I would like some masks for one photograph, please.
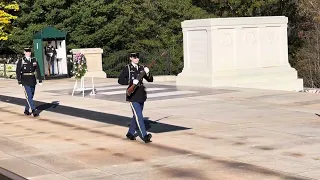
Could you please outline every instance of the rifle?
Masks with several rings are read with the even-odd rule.
[[[127,89],[127,96],[131,96],[131,95],[136,89],[137,85],[133,84]],[[145,71],[142,71],[139,75],[137,79],[139,82],[143,79],[146,74]],[[155,62],[155,60],[153,60],[151,64],[150,64],[146,66],[150,69],[152,67]]]
[[[136,89],[137,85],[133,84],[127,89],[126,94],[127,92],[127,96],[131,96],[132,94]],[[142,81],[143,78],[146,74],[144,70],[138,77],[138,79],[137,79],[139,82]],[[149,69],[153,66],[156,61],[154,59],[151,64],[150,62],[149,66],[148,64],[147,66]],[[164,51],[160,56],[161,57],[167,54],[168,53]]]

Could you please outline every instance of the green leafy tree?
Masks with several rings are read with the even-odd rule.
[[[71,2],[76,2],[71,0],[61,0],[57,1],[45,0],[18,0],[17,2],[21,5],[21,10],[19,14],[18,13],[19,18],[13,24],[16,28],[12,32],[12,34],[7,45],[11,50],[17,53],[21,53],[24,46],[32,46],[32,40],[33,34],[45,27],[49,26],[49,25],[57,27],[62,27],[59,24],[63,18],[64,13],[68,8]]]
[[[210,17],[207,13],[199,8],[193,6],[191,1],[181,0],[174,1],[166,0],[153,1],[151,0],[127,0],[129,1],[116,0],[106,3],[100,0],[94,2],[86,0],[82,0],[70,7],[67,17],[63,23],[63,27],[65,27],[70,36],[69,47],[102,47],[105,53],[104,60],[104,68],[107,74],[116,76],[123,67],[128,61],[127,54],[131,51],[140,51],[144,57],[142,61],[146,63],[154,58],[159,58],[160,53],[165,50],[170,51],[166,57],[160,59],[155,67],[160,69],[155,73],[163,73],[167,67],[168,62],[165,58],[170,59],[172,69],[173,73],[177,74],[181,71],[182,57],[182,42],[181,21],[188,19]]]
[[[204,9],[208,12],[216,15],[219,17],[238,17],[245,16],[243,17],[254,16],[260,16],[265,7],[272,6],[276,4],[280,0],[249,0],[245,1],[241,0],[226,0],[222,1],[218,0],[193,0],[193,4],[200,7]]]
[[[19,6],[17,2],[15,1],[1,1],[0,4],[0,41],[7,40],[8,40],[8,35],[9,35],[12,28],[11,23],[12,25],[12,20],[14,20],[18,17],[12,14],[12,13],[19,10]]]

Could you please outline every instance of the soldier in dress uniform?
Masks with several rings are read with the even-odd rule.
[[[54,73],[54,58],[57,53],[56,50],[51,43],[51,41],[48,42],[49,45],[45,47],[45,51],[46,59],[48,63],[48,68],[49,76],[52,75],[54,75],[55,71]],[[52,71],[50,70],[50,66],[51,64]]]
[[[37,83],[36,76],[37,74],[38,81],[39,79],[39,84],[42,85],[42,79],[38,62],[37,62],[36,58],[32,57],[31,56],[31,48],[25,48],[24,51],[25,56],[22,58],[18,60],[16,68],[16,75],[18,82],[19,85],[24,87],[23,88],[25,93],[27,104],[26,103],[24,114],[27,115],[31,115],[30,111],[29,110],[31,107],[31,111],[34,117],[38,116],[39,114],[36,109],[33,100],[35,89]]]
[[[141,137],[144,142],[147,143],[151,142],[152,134],[147,134],[144,122],[143,114],[142,113],[147,96],[145,88],[143,84],[143,78],[141,81],[137,80],[139,74],[145,71],[146,75],[143,77],[149,82],[153,82],[153,76],[149,72],[149,68],[139,65],[139,53],[131,53],[130,56],[131,63],[125,66],[122,71],[117,82],[122,85],[129,85],[129,88],[133,83],[137,86],[134,92],[130,96],[126,95],[126,101],[129,101],[133,114],[133,118],[130,125],[128,132],[126,135],[127,138],[131,140],[135,140],[135,133],[137,126],[141,133]]]

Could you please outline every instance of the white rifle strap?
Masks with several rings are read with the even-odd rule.
[[[128,81],[129,83],[131,80],[130,66],[131,65],[127,65],[128,67],[128,73],[129,75],[128,78],[129,76]]]
[[[22,73],[23,66],[24,58],[21,58],[21,60],[20,67],[21,65],[20,70],[21,75]]]

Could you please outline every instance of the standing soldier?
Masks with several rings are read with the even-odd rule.
[[[39,114],[36,109],[34,104],[33,99],[35,91],[35,87],[37,83],[35,73],[36,72],[38,80],[39,80],[39,84],[42,85],[42,77],[41,77],[39,65],[36,59],[36,58],[31,57],[31,48],[25,48],[24,51],[25,57],[21,58],[17,63],[16,70],[16,75],[18,82],[19,85],[24,87],[24,90],[26,98],[27,104],[26,103],[24,114],[27,115],[31,115],[30,111],[28,110],[31,108],[33,116],[35,117],[39,115]]]
[[[56,50],[51,43],[51,41],[49,41],[48,44],[49,45],[45,47],[45,52],[46,58],[48,65],[48,76],[53,75],[55,74],[54,69],[54,60],[57,53]],[[52,72],[50,69],[50,64],[51,66]]]
[[[139,65],[139,53],[131,53],[130,56],[131,63],[124,67],[118,79],[118,83],[122,85],[129,85],[129,87],[134,84],[137,88],[135,90],[130,96],[126,95],[126,101],[129,101],[133,114],[133,118],[130,125],[128,132],[126,135],[127,139],[134,140],[136,139],[134,135],[137,126],[141,133],[142,139],[145,143],[151,142],[152,134],[147,134],[144,122],[143,114],[142,113],[143,109],[147,96],[145,88],[143,84],[143,78],[149,82],[153,82],[153,76],[149,72],[149,68]],[[142,72],[144,71],[146,74],[140,81],[137,79]]]

